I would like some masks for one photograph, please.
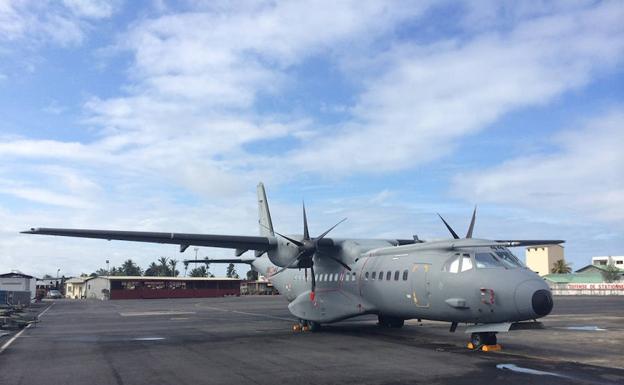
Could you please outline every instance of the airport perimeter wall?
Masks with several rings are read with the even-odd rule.
[[[600,295],[620,295],[624,296],[624,283],[571,283],[567,284],[549,284],[553,295],[589,295],[593,296]]]

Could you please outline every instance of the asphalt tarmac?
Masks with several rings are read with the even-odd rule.
[[[543,320],[546,329],[518,331],[498,335],[503,352],[475,352],[464,348],[468,338],[461,325],[455,333],[449,333],[447,323],[408,321],[403,329],[381,329],[375,325],[375,318],[367,317],[326,326],[320,333],[295,333],[291,331],[293,320],[287,310],[284,297],[237,297],[202,299],[100,301],[80,300],[57,300],[42,314],[40,323],[27,329],[7,345],[15,335],[0,337],[0,346],[6,346],[0,355],[0,384],[23,385],[84,384],[268,384],[275,385],[298,384],[475,384],[493,382],[511,384],[624,384],[624,297],[555,297],[555,310]]]

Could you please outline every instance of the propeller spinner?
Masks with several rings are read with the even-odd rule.
[[[305,268],[307,278],[307,268],[310,268],[311,278],[311,289],[310,298],[313,302],[315,298],[315,293],[316,279],[314,271],[314,258],[315,254],[319,258],[327,258],[334,261],[351,271],[350,267],[339,259],[331,255],[318,253],[319,249],[318,244],[326,235],[336,227],[347,219],[346,217],[317,237],[312,239],[309,234],[305,204],[303,204],[303,224],[304,228],[303,237],[301,241],[293,239],[275,231],[274,233],[294,244],[298,249],[298,253],[282,268],[273,275],[279,274],[289,268]]]

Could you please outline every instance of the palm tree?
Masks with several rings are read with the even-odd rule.
[[[572,269],[568,263],[566,263],[564,259],[560,259],[555,262],[551,270],[551,273],[558,274],[566,274],[571,273]]]
[[[169,260],[169,264],[171,268],[171,274],[173,277],[177,276],[178,272],[176,269],[176,266],[178,262],[178,260],[172,258],[172,259]]]
[[[168,276],[169,274],[168,260],[167,257],[161,257],[158,259],[159,265],[160,263],[159,268],[158,276]]]
[[[152,262],[145,271],[144,274],[146,276],[158,276],[159,270],[159,266],[154,262]]]

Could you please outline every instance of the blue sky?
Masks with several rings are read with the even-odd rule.
[[[131,257],[144,267],[160,256],[182,259],[195,255],[191,249],[181,256],[174,247],[19,235],[18,231],[34,226],[246,234],[257,234],[255,186],[259,180],[266,184],[276,227],[287,234],[301,231],[300,200],[306,199],[312,233],[319,233],[344,216],[350,219],[334,231],[336,236],[447,238],[436,212],[444,214],[460,234],[465,231],[473,205],[479,205],[476,237],[566,239],[566,257],[576,269],[588,264],[592,255],[624,255],[624,66],[624,5],[615,1],[534,1],[311,2],[67,1],[5,1],[0,4],[0,266],[40,275],[60,269],[68,275],[93,272],[109,259],[114,266]],[[228,250],[200,249],[200,256],[224,257],[232,254]]]

